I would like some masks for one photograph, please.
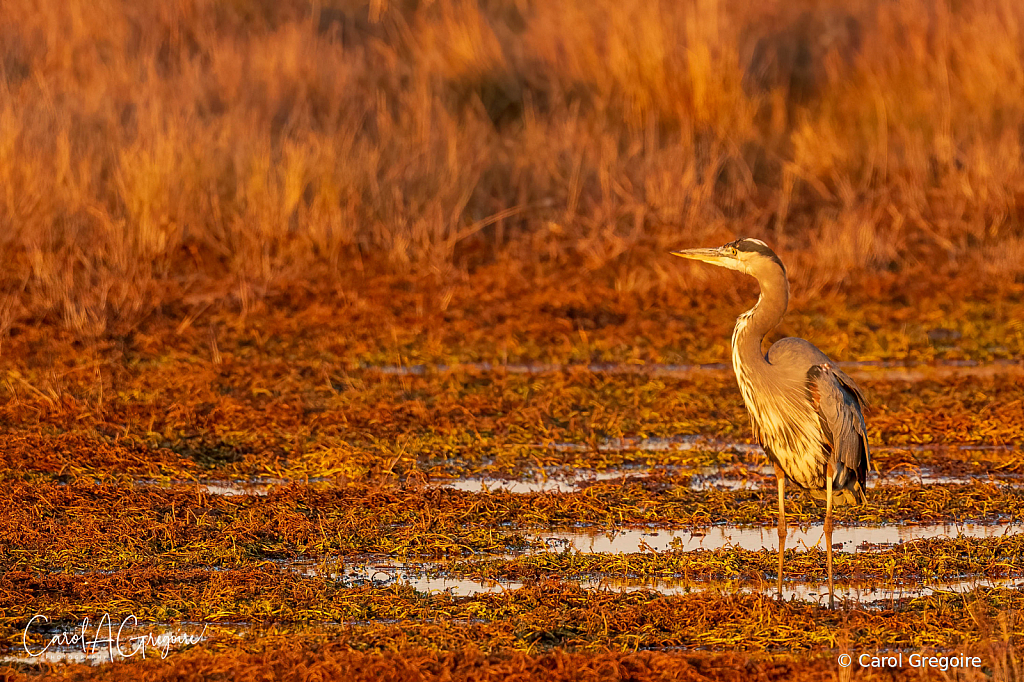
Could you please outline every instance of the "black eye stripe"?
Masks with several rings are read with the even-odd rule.
[[[785,270],[785,267],[773,250],[758,241],[748,238],[742,238],[726,245],[741,251],[751,253],[758,253],[769,258]]]

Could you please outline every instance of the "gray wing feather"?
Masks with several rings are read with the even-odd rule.
[[[862,414],[862,409],[868,405],[859,386],[855,383],[853,379],[840,369],[834,366],[830,362],[829,369],[839,383],[853,394],[857,401],[858,413],[860,415],[862,426],[864,421]]]
[[[808,374],[809,386],[822,427],[831,448],[831,461],[836,471],[835,487],[854,489],[854,482],[859,483],[860,491],[864,489],[870,456],[865,423],[862,413],[863,395],[853,380],[839,369],[829,363],[812,367]]]

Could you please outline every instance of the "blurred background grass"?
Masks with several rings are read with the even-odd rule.
[[[998,287],[1024,283],[1024,35],[1024,6],[1012,0],[877,0],[831,1],[641,0],[375,0],[371,2],[272,0],[174,0],[158,3],[99,0],[5,0],[0,21],[0,333],[29,320],[54,323],[83,335],[113,333],[189,298],[248,300],[293,283],[351,282],[409,272],[459,278],[495,264],[528,279],[564,270],[586,272],[617,289],[640,293],[711,285],[664,255],[672,246],[721,243],[740,234],[768,239],[789,263],[794,284],[807,290],[840,289],[876,276],[967,278]]]

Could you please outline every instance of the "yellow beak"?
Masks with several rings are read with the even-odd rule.
[[[689,249],[669,252],[672,255],[714,264],[719,265],[727,258],[718,248],[700,248],[696,249]]]

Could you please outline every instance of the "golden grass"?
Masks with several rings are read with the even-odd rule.
[[[498,257],[510,268],[586,271],[622,290],[706,286],[668,264],[662,253],[671,245],[719,241],[739,232],[769,237],[791,264],[800,284],[815,291],[883,270],[980,272],[993,282],[1022,275],[1020,196],[1024,186],[1020,133],[1024,119],[1023,8],[1007,0],[970,0],[953,4],[802,1],[778,7],[723,0],[588,3],[443,0],[432,3],[283,2],[187,0],[163,3],[11,1],[0,18],[0,225],[4,225],[1,328],[40,318],[59,321],[79,334],[116,333],[186,294],[247,307],[283,281],[330,279],[338,270],[426,269],[442,280]]]

